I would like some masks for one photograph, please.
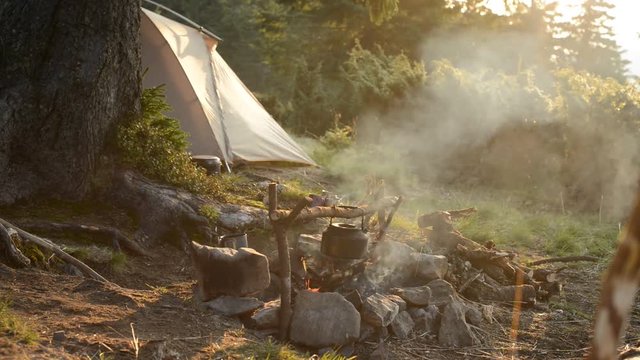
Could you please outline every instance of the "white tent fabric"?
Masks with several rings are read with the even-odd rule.
[[[190,150],[193,155],[216,155],[229,163],[240,162],[285,162],[303,165],[316,165],[313,161],[267,112],[226,63],[216,50],[217,41],[195,29],[142,8],[141,35],[143,69],[148,69],[143,81],[145,88],[165,84],[167,101],[173,109],[169,115],[179,120],[183,130],[189,134]]]

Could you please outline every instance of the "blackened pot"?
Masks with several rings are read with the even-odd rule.
[[[368,238],[367,234],[361,229],[354,225],[343,223],[330,224],[322,235],[321,251],[325,255],[332,257],[350,259],[360,259],[365,257],[367,252]]]

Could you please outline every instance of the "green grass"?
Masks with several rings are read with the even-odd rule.
[[[228,348],[224,350],[226,354],[230,358],[257,360],[306,360],[310,358],[311,354],[303,354],[297,351],[290,345],[277,342],[271,339],[261,341],[247,341],[238,346]],[[319,360],[354,360],[356,357],[349,358],[331,351],[322,355]]]
[[[116,272],[121,272],[125,269],[127,262],[127,257],[125,253],[121,252],[112,252],[110,263],[112,269]]]
[[[3,333],[15,338],[20,342],[28,344],[35,344],[39,339],[37,332],[29,327],[27,323],[26,323],[12,312],[10,308],[10,301],[6,299],[0,299],[0,334]]]
[[[495,242],[501,249],[518,251],[524,253],[542,253],[552,256],[579,255],[610,256],[614,251],[618,237],[618,224],[611,221],[599,221],[597,214],[565,214],[549,205],[548,199],[535,199],[534,194],[478,189],[459,190],[453,189],[433,189],[411,199],[404,204],[400,211],[406,216],[418,213],[422,214],[437,210],[448,210],[475,207],[478,211],[470,217],[456,221],[455,227],[465,236],[480,243],[490,240]]]

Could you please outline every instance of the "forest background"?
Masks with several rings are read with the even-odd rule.
[[[640,99],[636,79],[628,74],[628,62],[623,59],[611,26],[613,1],[584,0],[572,19],[560,14],[557,2],[504,0],[505,13],[495,14],[480,0],[371,0],[367,1],[339,0],[161,0],[163,4],[191,18],[223,38],[219,50],[271,114],[306,145],[317,161],[338,176],[378,175],[399,188],[418,179],[448,185],[479,186],[503,189],[521,189],[553,202],[562,197],[563,206],[578,211],[605,213],[608,218],[621,220],[631,202],[638,180]]]

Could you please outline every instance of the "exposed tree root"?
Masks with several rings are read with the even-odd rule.
[[[112,227],[108,227],[89,225],[67,223],[45,222],[40,222],[31,221],[27,222],[21,222],[21,226],[30,230],[30,231],[52,233],[69,234],[71,233],[90,236],[94,239],[101,240],[119,251],[123,249],[134,255],[143,256],[148,256],[147,251],[134,241],[125,236],[121,231]]]
[[[26,240],[31,242],[45,249],[50,251],[66,262],[78,267],[82,272],[93,279],[106,283],[110,283],[109,281],[96,272],[86,264],[65,252],[60,247],[49,240],[39,237],[23,230],[3,219],[0,219],[0,224],[8,228],[11,228],[17,231],[20,236]]]
[[[30,265],[30,260],[25,256],[22,253],[15,245],[12,240],[7,229],[0,223],[0,262],[4,263],[10,267],[19,268],[26,267]]]

